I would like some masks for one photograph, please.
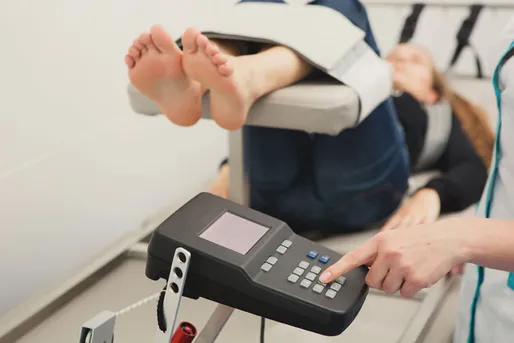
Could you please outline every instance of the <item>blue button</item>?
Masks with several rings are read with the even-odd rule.
[[[331,257],[324,255],[326,256],[322,256],[319,258],[319,262],[323,263],[325,264],[329,262],[330,258]]]
[[[310,251],[307,255],[308,258],[315,259],[318,255],[319,254],[315,251],[314,250]]]

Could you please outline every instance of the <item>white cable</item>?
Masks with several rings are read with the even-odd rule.
[[[141,307],[152,301],[157,300],[160,296],[163,291],[164,293],[164,290],[149,296],[130,305],[122,309],[116,313],[116,317],[124,314],[128,312]]]

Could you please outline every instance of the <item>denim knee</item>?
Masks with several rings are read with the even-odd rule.
[[[347,229],[353,229],[357,230],[365,228],[382,221],[388,217],[397,209],[406,193],[408,188],[408,180],[410,172],[409,166],[408,155],[405,148],[399,149],[381,165],[377,165],[377,169],[375,172],[379,175],[380,170],[386,171],[374,185],[364,190],[341,194],[342,197],[329,205],[330,211],[329,215],[335,227]]]
[[[281,191],[290,188],[298,179],[307,166],[309,156],[306,152],[308,151],[310,142],[308,134],[304,132],[264,127],[244,126],[244,153],[245,163],[251,186],[252,185],[263,191]]]

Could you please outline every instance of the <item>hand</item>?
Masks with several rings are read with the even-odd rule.
[[[431,224],[421,226],[414,230],[395,230],[380,232],[367,242],[348,253],[336,263],[328,268],[319,279],[323,282],[331,282],[338,277],[362,265],[368,265],[370,268],[365,281],[370,287],[382,290],[388,293],[395,293],[399,291],[402,297],[411,297],[424,288],[430,287],[450,272],[453,267],[470,259],[465,242],[467,231],[466,225],[459,222],[455,219],[447,219]]]
[[[391,64],[394,70],[394,89],[401,91],[408,92],[418,100],[423,103],[433,103],[437,101],[438,95],[433,89],[434,77],[434,65],[431,57],[429,53],[425,48],[412,44],[401,44],[394,48],[386,58]]]
[[[459,264],[455,266],[451,269],[450,276],[455,276],[462,275],[464,271],[465,264]]]
[[[229,198],[229,164],[224,164],[220,169],[219,173],[212,183],[209,188],[209,193],[227,199]]]
[[[400,229],[421,224],[432,223],[438,219],[440,212],[440,199],[438,193],[431,189],[426,188],[419,191],[406,203],[402,205],[398,211],[390,218],[382,228],[383,231],[395,229]]]
[[[386,59],[391,62],[407,62],[420,64],[424,65],[429,66],[433,65],[433,61],[429,51],[423,47],[415,44],[409,43],[404,43],[396,46],[388,55]]]

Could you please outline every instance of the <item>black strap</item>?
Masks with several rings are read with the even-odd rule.
[[[413,38],[416,28],[418,22],[421,14],[424,8],[425,8],[425,4],[421,3],[414,3],[411,14],[406,18],[402,31],[401,31],[399,43],[405,43],[409,41]]]
[[[468,17],[464,20],[457,34],[457,45],[450,63],[450,69],[456,64],[464,48],[468,47],[472,50],[475,57],[475,60],[478,78],[483,78],[483,71],[478,53],[470,43],[470,38],[479,16],[481,12],[485,5],[479,4],[474,5],[470,6],[470,13]]]
[[[162,291],[158,300],[157,309],[157,318],[158,326],[161,331],[165,333],[167,331],[167,327],[165,315],[164,310],[164,302],[166,291],[167,284]]]

